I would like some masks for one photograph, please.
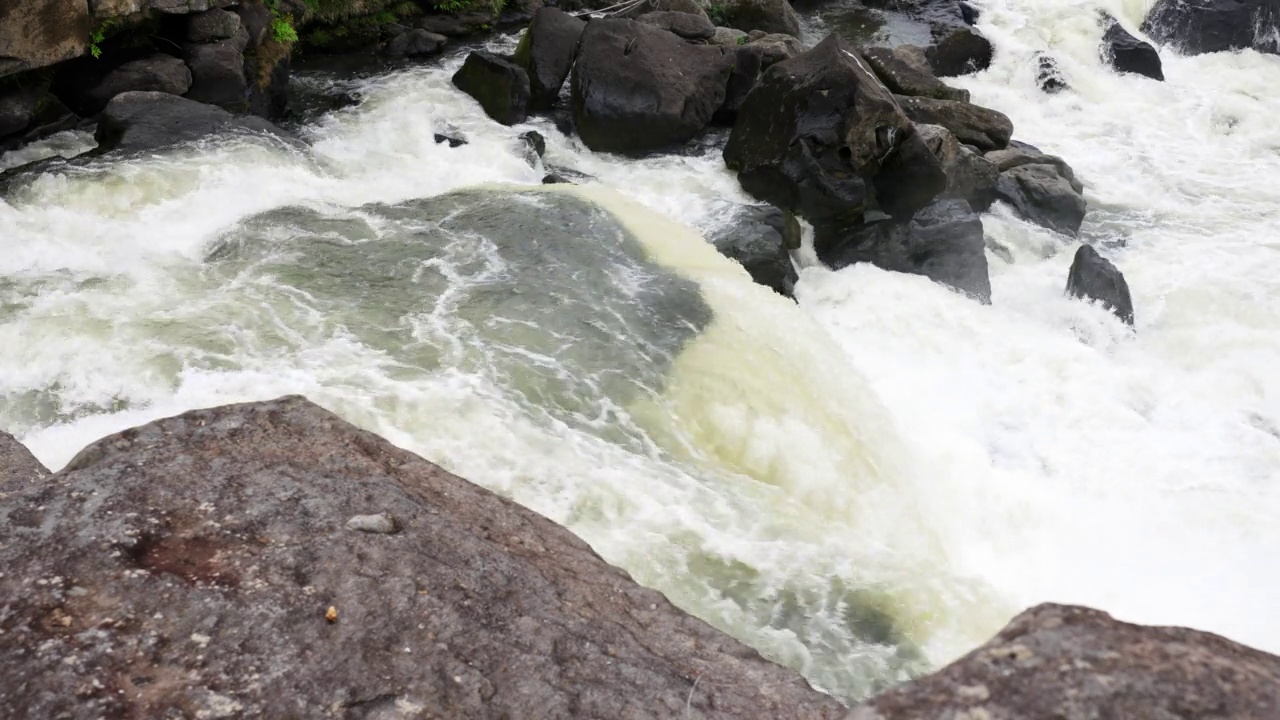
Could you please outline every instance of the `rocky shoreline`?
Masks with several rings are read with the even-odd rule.
[[[813,688],[796,671],[781,667],[635,583],[562,527],[350,424],[298,396],[194,411],[105,437],[51,476],[14,438],[0,434],[0,714],[7,718],[173,717],[520,718],[846,718],[853,720],[1068,718],[1219,718],[1268,720],[1280,714],[1280,659],[1202,631],[1132,625],[1087,608],[1043,604],[1016,617],[997,637],[944,669],[888,691],[851,710]]]

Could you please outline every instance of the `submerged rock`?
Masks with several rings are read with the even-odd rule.
[[[582,36],[578,58],[572,73],[573,109],[579,135],[591,150],[627,154],[641,154],[685,143],[705,128],[724,101],[734,56],[727,48],[691,44],[670,33],[642,23],[621,19],[608,19],[589,22]]]
[[[452,77],[453,84],[461,90],[476,99],[489,117],[500,123],[508,126],[523,122],[527,119],[531,94],[530,80],[525,70],[509,60],[485,51],[473,51],[466,59],[463,65]]]
[[[957,199],[938,200],[906,221],[889,220],[840,228],[815,228],[814,246],[820,260],[835,269],[861,262],[868,262],[886,270],[921,275],[966,294],[984,303],[989,303],[991,290],[985,251],[984,229],[980,218],[967,202]]]
[[[1264,53],[1280,54],[1280,5],[1274,0],[1158,0],[1148,12],[1140,30],[1158,42],[1175,46],[1182,53],[1193,55],[1251,48]]]
[[[1009,144],[1013,131],[1013,124],[1007,116],[1000,112],[965,102],[919,97],[896,96],[906,115],[914,122],[942,126],[956,136],[959,141],[985,151],[1004,148]]]
[[[851,50],[833,35],[811,50],[767,69],[743,104],[723,154],[728,167],[736,171],[743,188],[758,199],[804,217],[814,224],[833,223],[841,226],[860,223],[864,213],[875,208],[904,218],[930,202],[946,185],[945,173],[897,102]]]
[[[545,111],[555,104],[575,59],[579,40],[586,25],[584,21],[555,8],[544,7],[536,11],[515,53],[514,60],[527,70],[531,87],[531,97],[530,106],[532,111]]]
[[[116,96],[106,107],[100,119],[96,133],[99,153],[111,151],[128,152],[149,151],[225,132],[250,132],[265,133],[287,140],[295,140],[292,136],[262,118],[253,116],[235,116],[221,108],[159,92],[131,91]]]
[[[1056,61],[1052,56],[1046,53],[1037,53],[1033,58],[1037,65],[1036,80],[1037,86],[1044,92],[1048,94],[1054,94],[1070,88]]]
[[[1100,302],[1131,327],[1134,323],[1134,309],[1128,285],[1122,273],[1108,260],[1099,255],[1091,245],[1081,245],[1073,259],[1066,287],[1066,293],[1071,296]]]
[[[530,511],[448,472],[296,396],[274,401],[194,411],[105,438],[82,451],[63,471],[41,482],[3,486],[8,496],[0,507],[0,536],[18,541],[0,544],[0,597],[4,597],[5,639],[0,655],[0,717],[448,717],[677,718],[788,718],[836,720],[846,712],[835,700],[810,688],[802,678],[673,606],[661,593],[640,587],[568,531]],[[353,512],[392,514],[401,526],[395,535],[346,530]]]
[[[1164,80],[1160,57],[1152,45],[1135,37],[1122,27],[1116,19],[1104,13],[1101,21],[1106,29],[1102,41],[1102,57],[1119,72],[1139,74],[1160,81]]]
[[[766,286],[787,297],[792,297],[798,275],[790,256],[790,251],[800,247],[800,226],[794,217],[769,206],[745,207],[731,224],[714,233],[709,239],[719,252],[742,265],[756,283]]]
[[[1280,709],[1280,659],[1215,635],[1186,628],[1143,626],[1118,621],[1100,610],[1047,603],[1023,612],[989,642],[937,672],[888,691],[850,712],[848,720],[903,720],[979,718],[998,720],[1021,718],[1191,719],[1272,720]]]

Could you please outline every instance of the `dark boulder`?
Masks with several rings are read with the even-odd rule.
[[[1104,258],[1090,245],[1081,245],[1072,262],[1065,291],[1070,296],[1099,302],[1132,327],[1134,323],[1134,309],[1128,285],[1122,273],[1108,260]]]
[[[1072,168],[1060,157],[1045,153],[1035,146],[1016,140],[1012,140],[1007,148],[988,152],[983,155],[996,165],[1001,173],[1023,165],[1036,164],[1050,165],[1071,184],[1078,193],[1083,193],[1083,184],[1078,181]]]
[[[609,19],[590,22],[582,35],[578,59],[571,74],[574,116],[580,137],[591,150],[629,154],[640,154],[685,143],[706,127],[724,101],[728,80],[733,68],[734,54],[725,48],[690,44],[667,32],[632,20]]]
[[[738,113],[743,103],[758,81],[762,68],[760,54],[747,47],[740,47],[736,50],[733,70],[727,83],[725,100],[712,119],[718,124],[732,126],[736,121]]]
[[[508,126],[523,122],[527,119],[531,92],[529,78],[524,69],[509,60],[485,51],[473,51],[466,59],[463,65],[452,77],[453,84],[477,100],[488,115],[497,122]]]
[[[193,14],[188,18],[187,39],[192,42],[199,43],[206,43],[233,38],[241,26],[240,16],[234,12],[215,8],[199,13]]]
[[[989,304],[991,291],[985,249],[985,238],[981,219],[966,201],[957,199],[944,199],[936,202],[905,221],[889,220],[840,228],[815,227],[815,249],[820,260],[835,269],[866,261],[888,271],[921,275]]]
[[[452,38],[463,38],[491,31],[493,26],[494,18],[492,13],[484,11],[473,11],[454,14],[446,13],[425,15],[417,21],[417,26],[430,32]]]
[[[34,483],[44,481],[50,473],[20,442],[6,432],[0,431],[0,496],[26,489]]]
[[[788,670],[672,605],[661,593],[641,587],[563,527],[350,424],[300,397],[195,411],[106,437],[82,451],[63,470],[42,482],[9,486],[0,509],[0,597],[5,598],[3,648],[0,652],[0,716],[8,718],[400,718],[666,718],[838,720],[847,710]]]
[[[734,29],[722,27],[716,27],[712,37],[707,40],[708,44],[734,49],[746,43],[748,39],[748,34],[742,31]]]
[[[894,98],[843,42],[832,35],[811,50],[767,69],[742,106],[723,154],[728,167],[736,171],[744,189],[760,200],[799,215],[814,223],[858,224],[867,210],[879,209],[902,218],[927,205],[945,187],[946,179],[941,167]]]
[[[1193,55],[1251,48],[1264,53],[1280,54],[1280,4],[1273,0],[1157,0],[1148,13],[1140,30],[1158,43],[1171,45],[1183,53]]]
[[[248,47],[256,48],[262,45],[268,37],[268,32],[271,28],[272,17],[270,11],[266,6],[261,4],[242,3],[232,9],[240,17],[241,25],[245,30],[248,36]]]
[[[1036,82],[1038,87],[1047,94],[1054,94],[1070,88],[1056,61],[1053,57],[1045,53],[1036,53],[1033,59],[1036,64]]]
[[[537,167],[539,161],[544,157],[546,150],[546,141],[543,135],[536,131],[528,131],[519,136],[520,143],[522,144],[526,161],[533,167]]]
[[[716,35],[716,28],[706,16],[680,12],[664,11],[656,11],[641,15],[636,18],[637,21],[663,29],[687,40],[710,40]]]
[[[1002,172],[996,186],[996,198],[1012,206],[1018,214],[1029,221],[1058,232],[1070,235],[1076,235],[1088,209],[1082,193],[1072,181],[1060,173],[1056,167],[1050,164],[1031,163],[1017,166],[1007,171]]]
[[[730,224],[717,230],[708,238],[720,253],[742,265],[756,283],[769,287],[785,297],[792,297],[798,275],[790,256],[790,250],[800,247],[800,227],[795,217],[768,206],[745,207]]]
[[[515,54],[515,61],[526,69],[530,81],[531,93],[530,109],[536,112],[548,110],[556,103],[561,89],[574,63],[579,40],[586,25],[584,21],[555,8],[544,7],[534,13],[532,21],[523,36]]]
[[[186,63],[190,69],[192,81],[187,97],[195,101],[241,109],[247,100],[249,90],[244,68],[243,46],[237,47],[237,40],[226,40],[215,43],[201,44],[188,44],[186,52]],[[247,31],[243,34],[247,41]]]
[[[433,137],[435,144],[448,144],[450,148],[456,148],[468,144],[468,141],[462,138],[439,133],[435,133]]]
[[[969,91],[950,87],[938,79],[927,65],[922,66],[916,62],[916,54],[902,48],[871,47],[861,50],[862,56],[872,70],[890,91],[898,95],[915,96],[963,102],[968,102],[970,98]]]
[[[390,39],[382,49],[382,53],[388,57],[399,58],[429,57],[437,55],[443,52],[448,41],[445,36],[437,34],[418,28],[404,31]]]
[[[753,38],[749,36],[749,41],[740,46],[755,54],[760,58],[761,69],[765,69],[777,63],[797,56],[805,52],[806,48],[799,40],[789,35],[781,34],[763,34]]]
[[[1280,707],[1280,658],[1205,632],[1176,627],[1144,626],[1117,621],[1105,612],[1083,607],[1044,604],[1023,612],[989,642],[937,672],[889,690],[850,712],[848,720],[911,720],[951,718],[1059,718],[1207,720],[1272,720]]]
[[[0,4],[0,77],[48,66],[83,55],[88,48],[93,24],[88,3],[84,0],[2,0]]]
[[[238,117],[220,108],[159,92],[131,91],[118,95],[109,102],[100,119],[96,134],[99,145],[98,152],[118,151],[123,152],[149,151],[181,143],[197,140],[213,134],[235,132],[265,133],[287,141],[294,141],[291,136],[264,119],[254,116]]]
[[[776,33],[799,37],[800,29],[798,17],[788,0],[726,0],[721,6],[721,21],[724,26],[748,32],[759,31],[771,34]]]
[[[620,17],[633,19],[650,12],[678,12],[708,17],[704,4],[699,0],[644,0],[644,1],[624,9],[619,13]],[[590,4],[595,6],[599,9],[617,5],[616,0],[596,0]]]
[[[129,91],[155,91],[180,96],[186,94],[192,86],[193,78],[191,71],[181,59],[167,55],[154,55],[147,58],[132,61],[124,64],[108,73],[101,81],[88,92],[86,100],[90,107],[90,113],[100,112],[115,95]]]
[[[23,131],[31,124],[37,113],[40,94],[35,87],[14,87],[0,92],[0,138]]]
[[[7,152],[57,133],[77,127],[81,122],[80,118],[55,97],[36,93],[34,112],[25,128],[7,136],[0,135],[0,152]],[[8,110],[9,124],[17,123],[25,114],[24,106],[19,105]],[[4,104],[4,100],[0,99],[0,124],[5,123],[6,112]],[[24,102],[21,98],[17,102]]]
[[[947,185],[940,198],[954,198],[967,200],[975,210],[982,211],[987,209],[995,199],[995,189],[1000,176],[1000,170],[996,164],[961,143],[947,129],[935,125],[919,124],[915,127],[940,163],[947,177]]]
[[[1139,40],[1122,27],[1118,21],[1103,13],[1102,22],[1106,29],[1102,41],[1101,53],[1104,60],[1118,71],[1124,73],[1140,74],[1160,81],[1164,80],[1161,61],[1155,48],[1149,43]]]
[[[942,77],[952,77],[985,70],[989,67],[993,56],[993,50],[989,41],[974,29],[965,25],[948,25],[934,31],[934,42],[926,49],[926,55],[936,74]]]
[[[939,125],[946,128],[962,142],[984,151],[1006,148],[1012,138],[1013,124],[1007,116],[997,111],[968,103],[919,97],[897,96],[898,101],[909,118],[916,123]]]

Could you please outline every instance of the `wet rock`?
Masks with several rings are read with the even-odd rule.
[[[452,81],[454,85],[477,100],[488,115],[497,122],[508,126],[523,122],[527,119],[531,92],[529,77],[523,68],[506,59],[485,51],[475,51],[469,55],[461,68],[454,74]]]
[[[1038,87],[1047,94],[1054,94],[1070,88],[1053,57],[1045,53],[1036,53],[1033,59],[1037,67],[1036,82]]]
[[[762,69],[797,56],[805,52],[805,47],[799,40],[789,35],[781,34],[763,34],[750,39],[742,46],[759,56]]]
[[[243,44],[239,48],[237,40],[226,40],[214,43],[187,45],[186,63],[190,69],[192,81],[186,97],[199,102],[240,108],[246,102],[249,89],[244,70]],[[247,31],[244,35],[247,43]]]
[[[0,138],[23,131],[30,125],[36,115],[38,102],[40,96],[35,88],[14,87],[0,92]]]
[[[167,55],[156,55],[126,63],[108,73],[100,82],[87,93],[88,114],[99,112],[114,97],[122,92],[135,91],[154,91],[180,96],[187,93],[193,82],[192,73],[181,59]]]
[[[1014,139],[1007,148],[988,152],[984,154],[985,158],[996,164],[1000,172],[1004,172],[1020,166],[1034,164],[1049,165],[1053,167],[1057,173],[1066,179],[1077,193],[1083,193],[1083,184],[1078,181],[1072,168],[1060,157],[1044,153],[1034,146]]]
[[[524,155],[526,160],[531,166],[536,168],[540,159],[544,157],[546,149],[546,142],[542,134],[536,131],[529,131],[520,135],[519,139],[524,147]]]
[[[766,286],[787,297],[792,297],[798,274],[790,258],[790,250],[800,247],[801,230],[795,217],[768,206],[745,207],[731,224],[717,231],[708,238],[720,253],[742,265],[756,283]]]
[[[675,607],[661,593],[640,587],[563,527],[351,425],[300,397],[196,411],[103,438],[46,481],[15,488],[0,506],[0,537],[19,540],[0,544],[0,597],[5,597],[4,651],[0,653],[0,717],[430,717],[480,720],[493,717],[624,718],[785,718],[836,720],[847,712],[835,700],[810,688],[802,678]],[[394,537],[345,529],[353,511],[373,504],[403,525]]]
[[[1029,221],[1063,234],[1075,235],[1082,224],[1087,208],[1086,202],[1081,192],[1051,164],[1024,164],[1001,173],[996,186],[996,197],[1012,206],[1018,214]]]
[[[938,76],[945,77],[957,76],[985,70],[990,66],[993,50],[989,41],[974,29],[965,25],[951,25],[934,31],[934,42],[926,51],[926,55],[932,68]]]
[[[635,19],[644,14],[651,12],[678,12],[708,17],[704,4],[699,0],[647,0],[619,14],[620,17]],[[597,0],[601,7],[616,5],[616,0]]]
[[[389,57],[399,58],[428,57],[438,55],[444,51],[448,41],[447,37],[419,28],[408,30],[397,35],[389,40],[383,49],[383,54]]]
[[[490,13],[484,12],[469,12],[454,14],[427,14],[417,22],[419,28],[450,38],[463,38],[490,31],[494,20]]]
[[[220,9],[213,9],[192,15],[188,20],[187,39],[192,42],[199,43],[208,43],[233,38],[241,26],[240,16],[234,12]]]
[[[261,46],[268,37],[267,33],[271,24],[271,12],[265,5],[259,4],[242,3],[232,9],[240,17],[241,25],[246,31],[248,38],[248,47],[255,48]]]
[[[16,73],[48,66],[83,55],[87,51],[92,24],[87,3],[83,0],[6,0],[0,3],[0,77]]]
[[[573,181],[557,173],[551,173],[544,175],[540,184],[575,184]]]
[[[948,131],[941,126],[918,124],[915,128],[940,162],[947,177],[947,185],[940,197],[967,200],[975,210],[985,211],[995,199],[995,189],[1000,176],[1000,169],[995,163],[962,144]]]
[[[42,481],[51,473],[19,442],[6,432],[0,431],[0,498],[10,493],[19,491],[34,483]]]
[[[721,6],[722,23],[726,26],[747,32],[760,31],[771,34],[777,33],[799,38],[800,30],[798,17],[787,0],[726,0]]]
[[[900,95],[915,96],[962,102],[968,102],[971,94],[966,90],[958,89],[948,86],[933,75],[932,70],[926,65],[922,67],[916,60],[917,56],[910,49],[875,47],[861,50],[862,56],[872,70],[891,92]]]
[[[987,151],[1007,147],[1012,137],[1013,125],[1007,116],[997,111],[962,102],[919,97],[897,96],[897,100],[912,122],[944,126],[963,143]]]
[[[966,201],[957,199],[943,199],[918,212],[906,222],[892,220],[834,228],[815,227],[815,246],[819,259],[834,269],[865,261],[885,270],[922,275],[985,303],[989,303],[991,292],[982,221]]]
[[[1073,259],[1065,291],[1070,296],[1099,302],[1132,327],[1134,323],[1134,309],[1128,285],[1122,273],[1108,260],[1102,257],[1091,245],[1081,245]]]
[[[293,137],[264,119],[254,116],[238,117],[220,108],[160,92],[130,91],[116,96],[109,102],[100,119],[96,134],[99,145],[98,151],[140,152],[192,141],[215,134],[233,132],[265,133],[293,142]]]
[[[39,93],[33,93],[36,97],[34,112],[23,129],[7,136],[0,134],[0,152],[6,152],[47,137],[56,133],[75,128],[80,124],[80,118],[55,97],[44,95],[41,101]],[[11,113],[7,122],[15,123],[25,116],[24,107],[12,107],[7,112],[0,98],[0,124],[5,124],[6,112]],[[0,184],[7,186],[7,181]]]
[[[588,174],[575,170],[561,166],[551,165],[547,165],[548,173],[542,180],[542,184],[581,184],[595,181],[596,178]]]
[[[434,133],[434,142],[437,144],[442,144],[446,143],[452,148],[456,148],[468,144],[466,140],[459,137],[447,135],[439,133]]]
[[[1184,54],[1194,55],[1251,48],[1259,52],[1276,54],[1280,52],[1280,6],[1273,0],[1157,0],[1148,13],[1140,30],[1158,43],[1172,45]]]
[[[632,20],[608,19],[589,22],[583,34],[571,80],[574,116],[580,137],[591,150],[636,155],[685,143],[705,128],[724,101],[734,55],[725,48],[690,44],[667,32]]]
[[[760,54],[747,47],[740,47],[736,50],[733,68],[726,87],[725,100],[712,119],[718,124],[732,126],[736,121],[738,113],[747,96],[757,83],[762,69]]]
[[[1157,52],[1151,44],[1136,38],[1126,30],[1112,17],[1104,13],[1101,19],[1106,29],[1102,41],[1102,57],[1119,72],[1138,74],[1160,81],[1164,80],[1161,61]]]
[[[708,44],[724,47],[735,48],[746,43],[747,33],[736,29],[721,27],[716,27],[712,37],[708,40]]]
[[[1117,621],[1102,611],[1082,607],[1044,604],[1023,612],[989,642],[937,672],[889,690],[851,712],[848,720],[918,720],[922,718],[1149,718],[1271,720],[1280,706],[1280,659],[1213,634],[1184,628],[1144,626]]]
[[[575,60],[579,40],[586,25],[584,21],[553,8],[542,8],[536,12],[515,53],[515,61],[527,70],[531,86],[531,109],[536,112],[550,109],[557,101],[562,87]]]
[[[637,21],[665,30],[687,40],[710,40],[716,33],[716,28],[706,16],[680,12],[664,11],[657,11],[644,14],[636,18]]]
[[[357,515],[350,518],[345,525],[346,529],[374,534],[394,534],[400,530],[400,526],[390,514],[386,513]]]
[[[831,35],[812,50],[768,68],[743,104],[723,154],[727,165],[736,172],[744,189],[760,200],[800,216],[815,225],[833,223],[841,226],[861,223],[865,212],[877,209],[902,218],[927,205],[946,186],[946,175],[895,99],[842,41]]]

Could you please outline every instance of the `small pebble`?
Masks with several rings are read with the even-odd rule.
[[[346,529],[381,534],[393,534],[399,530],[396,520],[386,513],[354,516],[347,521]]]
[[[330,606],[327,610],[325,614],[325,618],[328,622],[333,623],[337,621],[338,617],[338,612],[335,606]]]

